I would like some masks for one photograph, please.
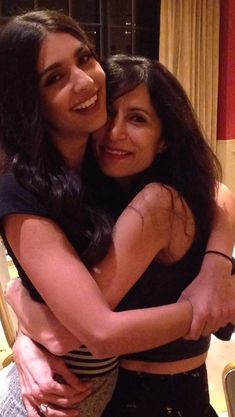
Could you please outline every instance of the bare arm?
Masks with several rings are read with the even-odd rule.
[[[132,264],[136,266],[136,262],[137,258],[133,246],[133,251],[132,253],[133,257],[131,261],[121,269],[121,267],[118,267],[118,261],[122,260],[119,257],[118,260],[114,257],[113,264],[115,273],[119,271],[120,274],[122,274],[123,283],[117,282],[117,280],[112,273],[110,274],[110,270],[107,268],[105,271],[106,275],[103,282],[101,281],[100,285],[103,286],[103,289],[113,308],[118,301],[119,297],[122,298],[122,290],[124,295],[128,290],[128,285],[133,285],[134,281],[132,283],[127,279],[129,274],[132,272],[130,268]],[[52,330],[58,329],[59,339],[59,344],[63,333],[65,341],[70,343],[69,338],[72,339],[72,344],[62,347],[66,350],[72,349],[78,346],[76,338],[72,336],[68,336],[68,332],[66,328],[61,329],[57,326],[60,326],[60,323],[58,322],[56,327],[53,317],[52,324]],[[116,243],[115,239],[119,238],[120,245],[122,244],[121,237],[121,230],[119,236],[118,232],[118,227],[121,227],[120,221],[118,226],[115,230],[116,234],[114,236],[114,245],[111,252],[115,255],[114,247],[118,251],[118,242]],[[52,389],[50,384],[42,383],[45,392],[42,402],[47,402],[47,397],[45,394],[51,393]],[[38,311],[30,308],[28,315],[26,312],[26,318],[29,315],[34,323],[33,314],[36,314],[37,319],[35,323],[38,323],[39,316]],[[61,351],[60,344],[58,347],[57,343],[58,337],[52,338],[52,343],[55,348],[55,352],[63,353],[63,348]],[[99,265],[94,272],[96,273],[98,280],[102,278],[102,265]],[[47,335],[46,336],[50,342],[51,336],[50,331],[48,332],[45,325],[41,326],[42,331],[47,331]],[[123,252],[122,251],[126,263],[127,246],[122,246]],[[126,235],[125,241],[127,245],[128,240],[126,240],[131,231],[126,229],[124,231]],[[29,298],[29,304],[33,303],[29,296],[27,291],[24,288],[25,296]],[[35,379],[33,375],[33,381],[29,387],[29,393],[33,393],[31,387],[32,387]],[[22,349],[19,349],[21,355],[19,359],[20,359],[19,363],[24,363],[21,356]],[[24,313],[28,304],[24,303]],[[28,373],[30,378],[32,369],[30,368]],[[136,239],[140,245],[140,242],[134,234],[136,242]],[[38,303],[34,303],[34,304],[40,308],[40,306]],[[116,282],[118,286],[116,291],[115,284]],[[23,378],[25,373],[23,369],[22,376]],[[128,272],[126,279],[124,274]],[[130,277],[134,280],[134,274]],[[141,253],[141,246],[139,246],[139,250]],[[56,390],[55,393],[57,395],[59,394]],[[151,228],[150,230],[151,234],[153,231]],[[44,311],[43,312],[43,321],[44,319]],[[187,320],[186,315],[184,320]],[[109,283],[111,288],[109,290]],[[142,267],[139,264],[138,267]],[[55,386],[54,389],[58,389]],[[153,256],[149,253],[148,255]],[[109,279],[110,276],[111,274],[111,279]],[[128,223],[128,224],[130,228],[130,224]],[[106,279],[107,285],[105,282]],[[47,380],[50,381],[50,378]],[[127,266],[127,270],[125,269]],[[36,374],[37,376],[37,369]],[[148,236],[149,239],[149,233]]]
[[[183,296],[188,297],[192,303],[193,307],[193,318],[191,328],[188,337],[190,339],[198,339],[201,334],[206,335],[216,331],[230,321],[231,310],[232,306],[228,302],[228,280],[231,276],[231,262],[222,256],[215,254],[207,254],[204,258],[201,270],[198,276],[188,288],[183,292]],[[207,250],[217,250],[231,257],[235,241],[235,196],[225,185],[221,184],[219,188],[217,197],[218,207],[213,228],[207,246]]]
[[[136,281],[151,260],[154,253],[151,248],[155,248],[150,238],[156,239],[153,227],[146,232],[147,244],[144,240],[144,230],[139,240],[138,229],[131,230],[132,225],[129,221],[129,216],[136,214],[127,209],[120,218],[115,228],[114,235],[114,243],[105,260],[96,267],[93,272],[104,295],[113,309],[129,289]],[[192,299],[195,306],[194,322],[204,314],[203,320],[207,320],[211,312],[208,306],[214,307],[216,313],[222,302],[220,294],[221,286],[219,290],[212,278],[213,265],[216,264],[218,279],[224,286],[227,290],[227,283],[223,275],[228,267],[228,262],[224,262],[222,258],[214,261],[213,256],[209,259],[205,258],[202,270],[192,286]],[[54,320],[45,322],[40,326],[39,315],[40,306],[35,302],[35,309],[32,308],[33,303],[27,295],[27,291],[23,290],[24,295],[24,299],[28,299],[28,305],[24,304],[24,324],[27,324],[29,316],[34,323],[33,314],[36,315],[39,326],[28,326],[32,336],[39,341],[55,353],[63,353],[78,346],[77,340],[65,330],[61,324],[55,326]],[[229,248],[228,239],[229,235],[223,226],[228,215],[222,209],[218,212],[223,220],[215,222],[215,229],[211,238],[212,245],[220,237],[221,245],[214,248],[221,248],[224,239],[224,243]],[[225,203],[228,208],[229,213],[233,213],[233,194],[223,186],[221,205]],[[146,194],[144,199],[137,202],[139,209],[146,218],[149,214],[149,205],[146,217]],[[17,304],[17,290],[15,294],[12,293],[10,302],[14,304],[18,314],[22,315],[20,303]],[[217,315],[213,322],[216,329],[224,324],[224,316]],[[211,301],[212,294],[217,304],[208,303],[208,295]],[[230,227],[233,228],[233,217],[231,216]],[[199,296],[198,309],[196,304],[197,296]],[[227,301],[226,303],[227,313],[229,310]],[[137,222],[141,220],[137,214]],[[44,319],[45,311],[42,311],[42,315]],[[210,324],[214,318],[210,316]],[[56,334],[60,334],[60,338],[56,337]],[[205,305],[201,301],[205,299]],[[159,205],[159,194],[157,197]],[[167,227],[170,228],[169,222]]]
[[[105,301],[94,280],[86,269],[58,226],[49,220],[35,216],[21,215],[9,215],[6,221],[5,228],[8,240],[22,266],[57,318],[77,337],[97,356],[102,357],[151,348],[168,342],[184,335],[188,330],[191,318],[191,308],[190,303],[184,302],[163,307],[117,313],[113,313]],[[125,210],[124,219],[128,228],[132,223],[133,237],[130,247],[131,251],[138,235],[137,253],[141,253],[141,248],[154,224],[155,237],[148,239],[148,256],[144,270],[153,257],[168,244],[169,236],[169,211],[165,205],[170,203],[163,199],[160,214],[161,218],[154,218],[152,208],[153,201],[147,199],[148,205],[144,222],[139,214],[130,209]],[[140,276],[142,272],[139,264],[135,272]],[[119,260],[114,247],[115,261]],[[133,259],[137,260],[136,255],[132,255]],[[125,250],[125,260],[128,255]],[[142,199],[140,205],[144,203]]]
[[[229,188],[225,184],[220,184],[218,189],[217,198],[218,209],[212,232],[208,241],[207,250],[217,250],[222,252],[231,257],[235,243],[235,196]]]
[[[77,349],[81,344],[78,339],[68,330],[61,323],[55,316],[47,305],[34,301],[31,297],[28,291],[22,284],[20,279],[10,280],[7,285],[6,292],[6,298],[8,303],[12,306],[19,321],[19,327],[22,333],[46,348],[50,352],[55,355],[60,355],[65,354],[69,351]]]

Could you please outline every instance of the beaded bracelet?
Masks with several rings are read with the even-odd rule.
[[[233,267],[233,259],[227,255],[219,251],[215,250],[208,250],[205,252],[205,256],[207,254],[217,254],[225,258],[231,262]]]

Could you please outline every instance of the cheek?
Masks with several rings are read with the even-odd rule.
[[[45,109],[46,109],[52,113],[62,110],[68,106],[68,98],[69,100],[68,92],[66,88],[62,88],[64,89],[59,89],[47,94],[42,98],[42,102]]]
[[[143,169],[147,169],[153,162],[158,152],[157,151],[157,147],[153,146],[153,142],[149,143],[148,145],[146,144],[145,148],[140,150],[139,155],[139,162],[142,166]]]
[[[106,85],[106,76],[103,70],[100,65],[101,64],[97,64],[96,72],[97,76],[99,79],[99,81],[105,85]]]
[[[91,79],[92,77],[96,84],[97,82],[97,86],[102,89],[102,92],[106,98],[106,78],[104,73],[101,67],[97,67],[93,72],[94,73],[90,73]]]

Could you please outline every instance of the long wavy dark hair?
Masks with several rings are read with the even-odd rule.
[[[194,214],[198,232],[207,235],[210,231],[214,217],[216,188],[221,175],[221,169],[218,161],[206,141],[186,93],[175,77],[162,65],[157,61],[137,56],[115,55],[104,62],[103,67],[106,73],[107,83],[107,94],[109,105],[117,98],[132,90],[142,83],[147,86],[153,106],[162,123],[162,136],[165,142],[165,147],[163,152],[157,155],[151,166],[145,171],[136,176],[132,186],[130,198],[146,184],[151,181],[155,181],[174,187],[186,201]],[[110,189],[114,186],[113,181],[109,181]],[[121,201],[121,190],[119,190],[119,201]]]
[[[0,143],[2,158],[2,172],[12,170],[16,178],[23,186],[39,195],[42,201],[46,201],[56,219],[63,211],[67,216],[77,216],[79,233],[85,235],[91,243],[90,246],[96,254],[99,246],[103,255],[110,241],[111,227],[108,218],[95,207],[95,202],[91,200],[89,190],[86,190],[80,176],[75,172],[67,167],[62,157],[50,139],[40,105],[39,83],[37,69],[38,58],[42,42],[49,33],[67,33],[78,39],[88,46],[95,56],[92,45],[86,35],[75,20],[64,14],[53,10],[41,10],[28,12],[12,18],[3,28],[0,33]]]

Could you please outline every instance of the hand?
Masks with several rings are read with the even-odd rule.
[[[23,335],[19,335],[13,349],[15,359],[19,373],[22,390],[22,397],[29,417],[38,417],[38,412],[40,404],[49,404],[47,417],[70,417],[77,416],[79,412],[77,408],[72,408],[77,404],[87,397],[91,391],[91,384],[86,382],[79,381],[77,377],[68,370],[62,359],[54,356],[43,349],[39,348],[31,339]]]
[[[231,298],[231,264],[219,257],[207,256],[207,262],[201,270],[198,276],[194,280],[183,292],[181,296],[182,299],[188,299],[191,303],[193,307],[193,317],[189,334],[187,335],[186,339],[193,340],[197,340],[201,335],[205,336],[216,331],[230,322],[235,312],[235,303]]]

